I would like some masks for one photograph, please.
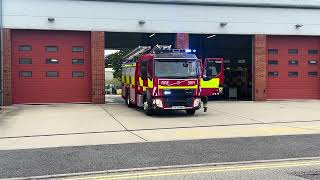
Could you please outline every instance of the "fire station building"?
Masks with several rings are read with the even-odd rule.
[[[177,48],[196,49],[198,58],[215,57],[221,57],[225,58],[226,89],[236,87],[239,95],[256,101],[278,99],[320,99],[320,1],[306,0],[295,1],[291,0],[26,0],[1,0],[1,42],[2,46],[1,71],[1,97],[3,105],[31,103],[104,103],[105,99],[104,53],[105,49],[133,48],[139,45],[172,44]]]

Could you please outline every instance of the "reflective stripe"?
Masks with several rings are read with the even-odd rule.
[[[125,76],[123,74],[121,77],[122,82],[125,83]]]
[[[133,64],[123,64],[122,67],[135,67],[136,65],[136,63],[131,63]]]
[[[151,88],[149,89],[153,88],[153,81],[148,78],[148,88]]]
[[[139,77],[139,86],[143,86],[143,81],[141,77]]]
[[[132,75],[130,84],[133,85],[135,84],[135,77],[133,76]]]
[[[197,89],[198,86],[197,85],[191,86],[165,86],[159,85],[159,87],[158,85],[159,89]]]
[[[127,75],[125,79],[126,79],[126,83],[129,84],[130,84],[130,76]]]
[[[201,88],[219,88],[219,82],[220,82],[219,78],[214,78],[208,81],[204,81],[203,79],[201,79],[200,84]]]

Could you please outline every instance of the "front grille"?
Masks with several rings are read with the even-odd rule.
[[[190,107],[194,105],[193,104],[192,98],[172,97],[166,97],[168,98],[164,98],[163,101],[165,107],[180,106]]]
[[[171,92],[171,94],[170,95],[166,95],[172,97],[177,97],[182,98],[180,97],[189,98],[194,96],[194,90],[192,89],[169,89],[167,90]]]

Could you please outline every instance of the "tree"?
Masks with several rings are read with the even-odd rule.
[[[121,79],[121,77],[122,73],[121,73],[123,57],[128,54],[131,50],[132,49],[124,49],[109,55],[105,57],[105,67],[108,67],[113,68],[114,71],[113,76],[114,74],[114,78]]]

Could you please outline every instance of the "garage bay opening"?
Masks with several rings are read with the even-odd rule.
[[[204,34],[190,34],[190,48],[198,50],[196,54],[198,58],[202,59],[210,57],[215,58],[223,58],[224,66],[224,72],[223,95],[214,95],[209,99],[218,100],[225,100],[229,99],[240,100],[252,100],[252,40],[251,36],[243,35],[226,35]]]
[[[167,33],[146,33],[112,32],[105,32],[105,77],[106,83],[105,87],[106,95],[106,103],[122,103],[124,102],[121,96],[122,86],[121,88],[122,66],[122,62],[124,57],[138,46],[148,46],[153,47],[158,44],[170,45],[175,49],[176,38],[176,34],[172,33],[173,34]]]

